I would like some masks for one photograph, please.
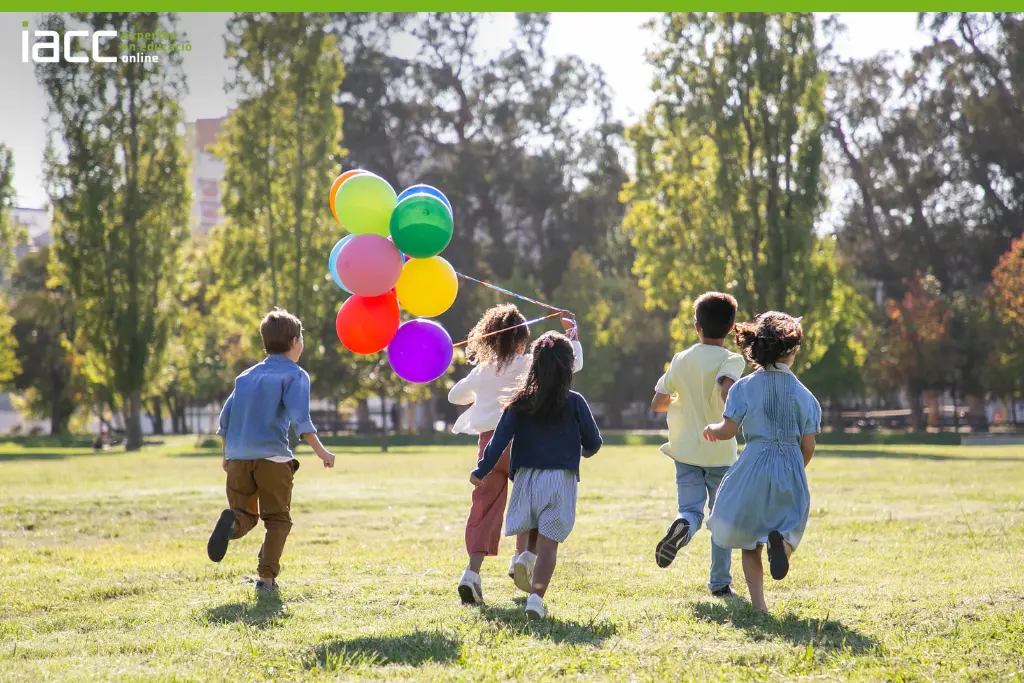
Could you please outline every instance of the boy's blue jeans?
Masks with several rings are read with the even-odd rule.
[[[701,467],[675,461],[679,518],[688,520],[689,526],[689,541],[700,528],[704,519],[704,509],[706,503],[709,510],[713,509],[718,488],[729,467]],[[708,587],[712,592],[731,585],[731,550],[717,546],[711,542],[711,563]]]

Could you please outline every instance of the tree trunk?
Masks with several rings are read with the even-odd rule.
[[[924,431],[925,425],[923,407],[921,397],[921,392],[917,386],[913,385],[908,388],[908,399],[910,404],[911,416],[911,426],[914,432]]]
[[[988,432],[989,426],[985,409],[985,402],[983,397],[975,395],[967,395],[968,411],[968,420],[972,432]]]
[[[126,451],[135,451],[140,450],[143,444],[143,438],[141,422],[141,389],[136,389],[125,399],[126,435]]]
[[[158,398],[151,401],[149,413],[152,424],[153,435],[164,435],[163,419],[162,414],[162,406],[161,402]]]
[[[369,407],[366,399],[359,399],[357,406],[357,432],[364,433],[370,431],[371,424]]]
[[[381,453],[387,453],[389,448],[388,443],[388,428],[387,421],[388,417],[387,410],[387,402],[386,397],[380,395],[380,400],[381,404],[380,413],[382,425],[381,426],[381,434],[382,438],[381,445]]]
[[[927,427],[936,429],[941,428],[942,423],[941,418],[941,410],[938,390],[931,389],[924,391],[925,400],[927,408]]]

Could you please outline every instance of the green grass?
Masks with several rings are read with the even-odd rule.
[[[522,615],[522,598],[505,574],[511,545],[484,565],[485,608],[462,607],[454,588],[465,562],[462,538],[474,449],[462,446],[401,449],[383,457],[370,448],[340,451],[337,469],[327,471],[304,452],[293,501],[294,528],[284,554],[281,601],[255,601],[251,584],[261,533],[232,544],[225,562],[215,566],[205,558],[205,541],[223,502],[223,476],[215,451],[195,450],[195,439],[173,440],[139,454],[7,443],[0,445],[0,681],[87,680],[531,680],[861,680],[865,681],[1024,680],[1024,449],[1018,447],[872,446],[823,448],[811,466],[812,519],[788,579],[768,586],[769,616],[753,614],[745,601],[715,601],[705,590],[709,537],[703,531],[667,571],[654,566],[653,547],[674,515],[672,464],[650,447],[609,447],[584,465],[576,529],[564,547],[548,599],[550,619],[533,625]],[[738,592],[745,595],[737,553],[733,573]]]

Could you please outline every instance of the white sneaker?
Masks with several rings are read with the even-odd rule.
[[[535,564],[536,562],[536,555],[529,551],[525,551],[515,559],[513,566],[513,571],[515,584],[519,589],[528,594],[532,594],[532,584]]]
[[[510,579],[515,579],[515,565],[519,555],[513,553],[510,563],[508,571],[508,575]]]
[[[458,586],[458,592],[463,604],[471,604],[475,605],[483,603],[482,594],[482,584],[480,575],[467,568],[464,572]]]
[[[527,615],[530,620],[534,620],[545,619],[547,612],[543,599],[538,595],[534,593],[527,598],[525,610]]]

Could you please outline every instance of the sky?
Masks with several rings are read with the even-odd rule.
[[[642,25],[654,15],[639,13],[554,13],[546,47],[552,55],[574,54],[601,67],[613,92],[614,112],[626,122],[634,121],[650,102],[651,70],[643,56],[652,36]],[[21,63],[21,21],[28,20],[37,26],[38,16],[0,12],[0,90],[5,100],[0,106],[0,142],[13,150],[15,165],[15,189],[18,207],[39,208],[47,203],[42,173],[42,158],[45,142],[46,101],[44,92],[36,82],[32,63]],[[186,33],[193,49],[184,56],[184,67],[190,91],[183,104],[187,120],[223,117],[230,103],[222,88],[229,74],[229,64],[223,56],[223,30],[228,14],[186,13],[179,15],[179,30]],[[927,39],[916,30],[916,13],[840,13],[840,19],[848,28],[835,47],[840,57],[857,58],[870,56],[882,51],[908,51],[925,43]],[[488,16],[478,36],[486,51],[499,51],[509,40],[515,27],[512,14],[496,14]]]

